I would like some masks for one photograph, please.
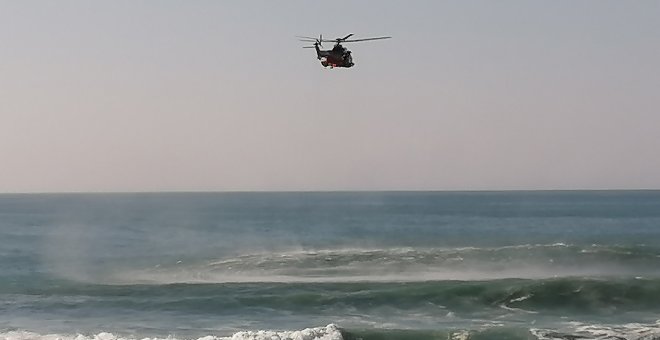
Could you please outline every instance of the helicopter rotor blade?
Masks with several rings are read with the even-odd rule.
[[[366,38],[358,39],[354,39],[348,40],[355,34],[351,33],[344,37],[333,39],[334,40],[323,39],[322,34],[319,35],[318,39],[313,37],[305,36],[296,36],[300,41],[308,43],[312,43],[316,46],[306,46],[302,48],[310,48],[323,47],[322,44],[324,42],[331,42],[337,44],[344,43],[369,41],[378,40],[388,39],[393,38],[389,36]]]
[[[324,39],[323,42],[343,43],[346,42],[354,42],[369,41],[376,40],[389,39],[393,37],[387,36],[383,36],[385,37],[381,37],[367,38],[359,39],[343,40],[343,38],[339,38],[332,40]]]
[[[341,41],[343,42],[355,42],[368,41],[377,40],[388,39],[393,38],[388,36],[386,37],[380,37],[368,38],[360,39],[346,40]]]
[[[295,36],[297,37],[299,41],[310,43],[313,43],[319,46],[320,47],[322,47],[322,42],[327,41],[322,38],[322,34],[318,36],[320,37],[319,38],[315,38],[306,36]],[[306,48],[314,48],[314,46],[306,46],[308,47],[303,47]]]

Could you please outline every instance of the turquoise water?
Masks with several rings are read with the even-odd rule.
[[[405,192],[379,193],[211,193],[111,194],[56,194],[0,195],[0,339],[22,340],[162,338],[183,339],[273,339],[660,339],[660,191],[578,191],[570,192]]]

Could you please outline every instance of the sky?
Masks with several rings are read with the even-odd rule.
[[[421,190],[660,189],[660,1],[331,1],[114,1],[56,1],[1,1],[0,11],[0,192],[253,191]],[[350,69],[323,69],[312,50],[303,48],[296,35],[340,37],[350,33],[359,38],[387,35],[393,39],[350,44],[356,66]]]

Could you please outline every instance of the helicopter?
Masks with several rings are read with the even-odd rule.
[[[354,65],[350,50],[341,45],[343,43],[358,42],[376,40],[389,39],[389,36],[348,40],[355,34],[351,33],[342,38],[337,38],[333,40],[324,40],[320,34],[318,39],[312,37],[298,36],[299,40],[304,42],[313,43],[313,46],[305,46],[302,48],[315,48],[317,54],[317,58],[323,66],[332,68],[337,67],[350,68]],[[322,50],[322,42],[334,42],[335,44],[333,48],[329,50]]]

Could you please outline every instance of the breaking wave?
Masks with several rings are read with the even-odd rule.
[[[111,278],[105,277],[104,282],[112,281],[119,284],[146,283],[151,284],[244,282],[334,282],[357,281],[417,281],[440,280],[481,280],[511,278],[523,278],[536,279],[573,276],[631,276],[660,277],[660,249],[642,245],[633,246],[571,245],[557,243],[484,248],[424,248],[373,249],[368,250],[354,249],[299,251],[293,252],[245,254],[214,259],[181,259],[171,263],[161,263],[149,268],[142,268],[116,273]]]
[[[316,327],[290,331],[267,330],[253,331],[239,331],[227,336],[210,335],[185,340],[208,340],[406,340],[410,339],[421,340],[433,339],[444,340],[466,340],[499,339],[522,340],[574,340],[578,339],[591,340],[660,340],[660,322],[654,324],[642,324],[636,323],[617,325],[607,325],[570,323],[557,329],[546,329],[515,327],[488,327],[480,329],[449,329],[427,330],[393,329],[343,329],[334,324],[330,324],[324,327]],[[71,335],[53,334],[43,334],[27,331],[9,331],[0,334],[0,339],[7,340],[184,340],[173,336],[163,337],[146,337],[122,336],[106,332],[88,335],[80,334]]]
[[[319,327],[293,331],[275,331],[271,330],[251,331],[239,331],[230,336],[217,336],[211,335],[200,337],[196,340],[297,340],[342,340],[342,334],[335,324],[330,324],[325,327]],[[74,335],[66,335],[54,334],[42,335],[37,333],[25,331],[12,331],[4,333],[0,333],[0,339],[9,340],[136,340],[140,338],[119,336],[112,333],[102,332],[97,334],[89,335],[78,334]],[[143,340],[178,340],[177,338],[170,336],[165,338],[151,337],[141,338]]]
[[[136,311],[173,311],[195,313],[234,313],[252,308],[259,308],[263,310],[301,313],[318,312],[320,308],[329,312],[349,309],[366,312],[385,308],[404,312],[416,310],[435,317],[449,313],[506,313],[515,312],[528,313],[541,312],[558,315],[614,315],[628,311],[657,312],[660,305],[660,279],[555,278],[542,280],[512,279],[485,281],[372,282],[309,283],[290,283],[131,285],[110,286],[106,285],[55,285],[40,289],[18,286],[5,290],[27,307],[33,305],[48,309],[89,308],[103,308],[110,305]],[[85,296],[84,302],[72,299],[76,296]],[[40,298],[45,295],[51,297],[46,300]]]

